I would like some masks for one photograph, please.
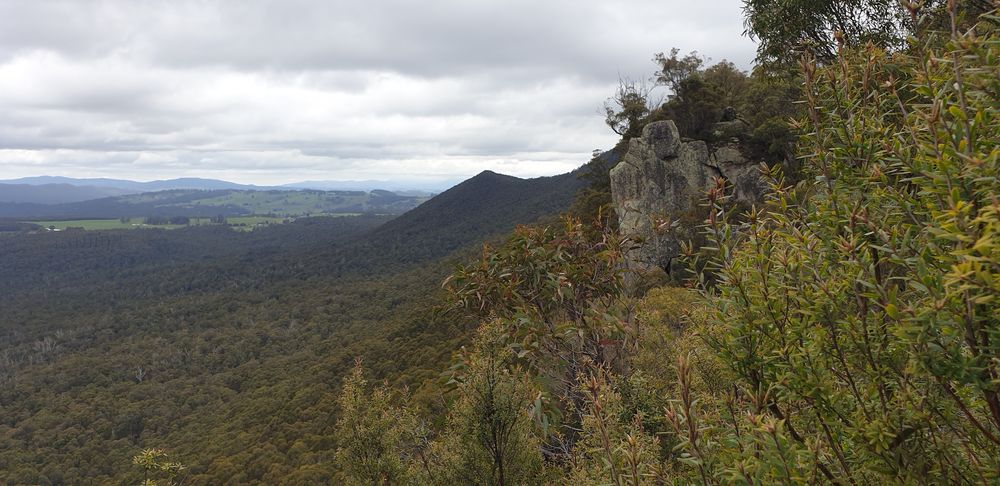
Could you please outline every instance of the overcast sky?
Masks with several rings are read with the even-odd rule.
[[[616,140],[598,111],[621,77],[646,78],[656,70],[651,55],[675,47],[749,68],[755,45],[742,35],[741,0],[527,0],[259,0],[74,0],[0,0],[0,179],[39,175],[144,179],[207,177],[246,183],[274,184],[305,180],[458,180],[488,169],[525,178],[567,172],[586,162],[592,149],[610,147]]]

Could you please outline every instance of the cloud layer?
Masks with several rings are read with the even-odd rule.
[[[525,177],[563,173],[585,162],[591,150],[610,146],[615,140],[598,113],[601,103],[613,90],[620,75],[641,78],[653,73],[652,54],[675,46],[748,67],[755,46],[741,34],[740,0],[708,1],[419,1],[153,1],[0,1],[0,179],[42,174],[147,179],[194,176],[267,184],[309,179],[360,179],[455,180],[489,169]]]

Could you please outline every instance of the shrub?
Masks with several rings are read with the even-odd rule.
[[[804,154],[806,182],[794,189],[776,182],[769,204],[736,228],[716,218],[709,229],[715,242],[717,287],[708,290],[713,326],[702,333],[737,380],[720,402],[728,405],[701,413],[695,400],[682,397],[671,418],[679,430],[710,430],[690,437],[683,445],[692,465],[710,481],[762,483],[821,482],[991,483],[1000,480],[1000,289],[1000,129],[1000,44],[996,17],[989,16],[967,33],[956,28],[936,42],[915,43],[908,53],[890,55],[876,47],[842,51],[837,63],[824,68],[803,62],[808,116],[800,149]],[[678,365],[682,391],[691,369]],[[724,201],[717,199],[712,203],[718,212]]]

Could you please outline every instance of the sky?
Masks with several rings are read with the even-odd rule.
[[[646,79],[656,71],[652,56],[676,46],[684,52],[695,50],[714,61],[727,59],[749,70],[756,46],[743,35],[741,0],[314,0],[0,0],[0,179],[42,175],[126,178],[134,181],[199,176],[267,186],[305,180],[459,181],[487,169],[524,178],[569,172],[587,161],[593,150],[611,148],[618,138],[603,124],[602,102],[615,91],[619,78]]]

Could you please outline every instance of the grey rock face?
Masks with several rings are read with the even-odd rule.
[[[703,141],[682,141],[672,120],[651,123],[645,127],[641,136],[630,140],[628,150],[619,163],[610,173],[612,198],[622,232],[636,237],[641,245],[629,255],[633,267],[641,272],[660,268],[670,273],[675,258],[680,255],[680,241],[694,230],[676,222],[693,215],[704,198],[706,190],[713,185],[715,177],[724,177],[734,186],[736,199],[750,203],[759,200],[763,194],[758,166],[745,159],[740,152],[738,142],[732,142],[712,149]]]
[[[727,180],[733,187],[733,195],[736,201],[749,205],[761,201],[766,188],[761,179],[760,166],[747,160],[740,151],[738,142],[730,142],[716,148],[712,153],[709,165],[718,170],[719,174]]]
[[[718,122],[714,124],[711,131],[712,135],[715,139],[726,139],[737,138],[747,133],[749,129],[749,126],[741,120],[735,120]]]

